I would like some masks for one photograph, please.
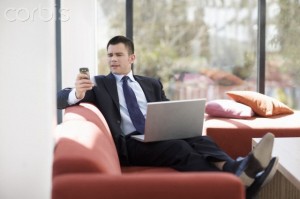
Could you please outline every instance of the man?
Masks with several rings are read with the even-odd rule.
[[[266,134],[258,145],[248,156],[237,161],[232,159],[223,151],[207,136],[201,136],[179,140],[174,140],[146,143],[136,141],[130,135],[143,133],[143,127],[147,109],[147,102],[164,101],[168,100],[164,93],[162,84],[158,80],[143,76],[133,75],[131,68],[132,63],[135,61],[134,46],[133,42],[129,39],[123,36],[117,36],[108,41],[107,48],[108,64],[112,73],[106,76],[95,76],[96,87],[86,74],[78,74],[76,79],[75,88],[66,88],[58,93],[58,108],[62,109],[80,102],[89,102],[95,104],[105,117],[113,136],[121,163],[123,165],[154,166],[168,166],[180,171],[221,171],[230,172],[240,177],[240,178],[247,188],[247,199],[256,196],[261,186],[269,181],[275,173],[278,160],[271,157],[274,137],[273,134]],[[128,99],[128,95],[132,96],[133,92],[134,98]],[[131,111],[135,103],[135,110]]]

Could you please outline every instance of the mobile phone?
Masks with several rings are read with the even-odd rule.
[[[80,68],[79,71],[81,74],[85,74],[88,75],[88,79],[90,79],[89,70],[88,68],[84,67],[82,68]]]

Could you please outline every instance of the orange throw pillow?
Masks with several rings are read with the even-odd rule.
[[[262,94],[257,92],[251,91],[229,91],[225,93],[231,98],[237,102],[250,106],[254,112],[258,115],[265,117],[268,117],[276,115],[285,114],[289,114],[293,113],[293,110],[286,105],[276,99]]]

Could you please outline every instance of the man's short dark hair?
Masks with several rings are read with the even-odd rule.
[[[129,54],[130,55],[134,53],[134,45],[132,41],[133,40],[131,40],[128,38],[124,36],[119,36],[121,35],[117,36],[116,36],[109,40],[108,44],[107,45],[107,50],[110,44],[111,45],[115,45],[121,43],[123,43],[127,49]]]

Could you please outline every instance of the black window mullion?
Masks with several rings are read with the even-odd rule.
[[[265,93],[265,56],[266,52],[265,46],[266,34],[266,0],[258,0],[258,34],[257,53],[257,91],[263,94]]]
[[[132,40],[133,40],[133,0],[126,0],[126,37],[127,37]]]
[[[61,44],[61,12],[60,14],[61,6],[61,0],[55,0],[55,8],[56,16],[55,25],[55,29],[56,51],[56,90],[58,91],[62,89],[62,63]],[[57,122],[58,124],[62,122],[62,112],[61,110],[57,110]]]
[[[125,13],[126,17],[126,37],[127,37],[133,41],[133,0],[126,0],[126,9]],[[133,64],[131,65],[132,71],[134,71],[134,66]]]

